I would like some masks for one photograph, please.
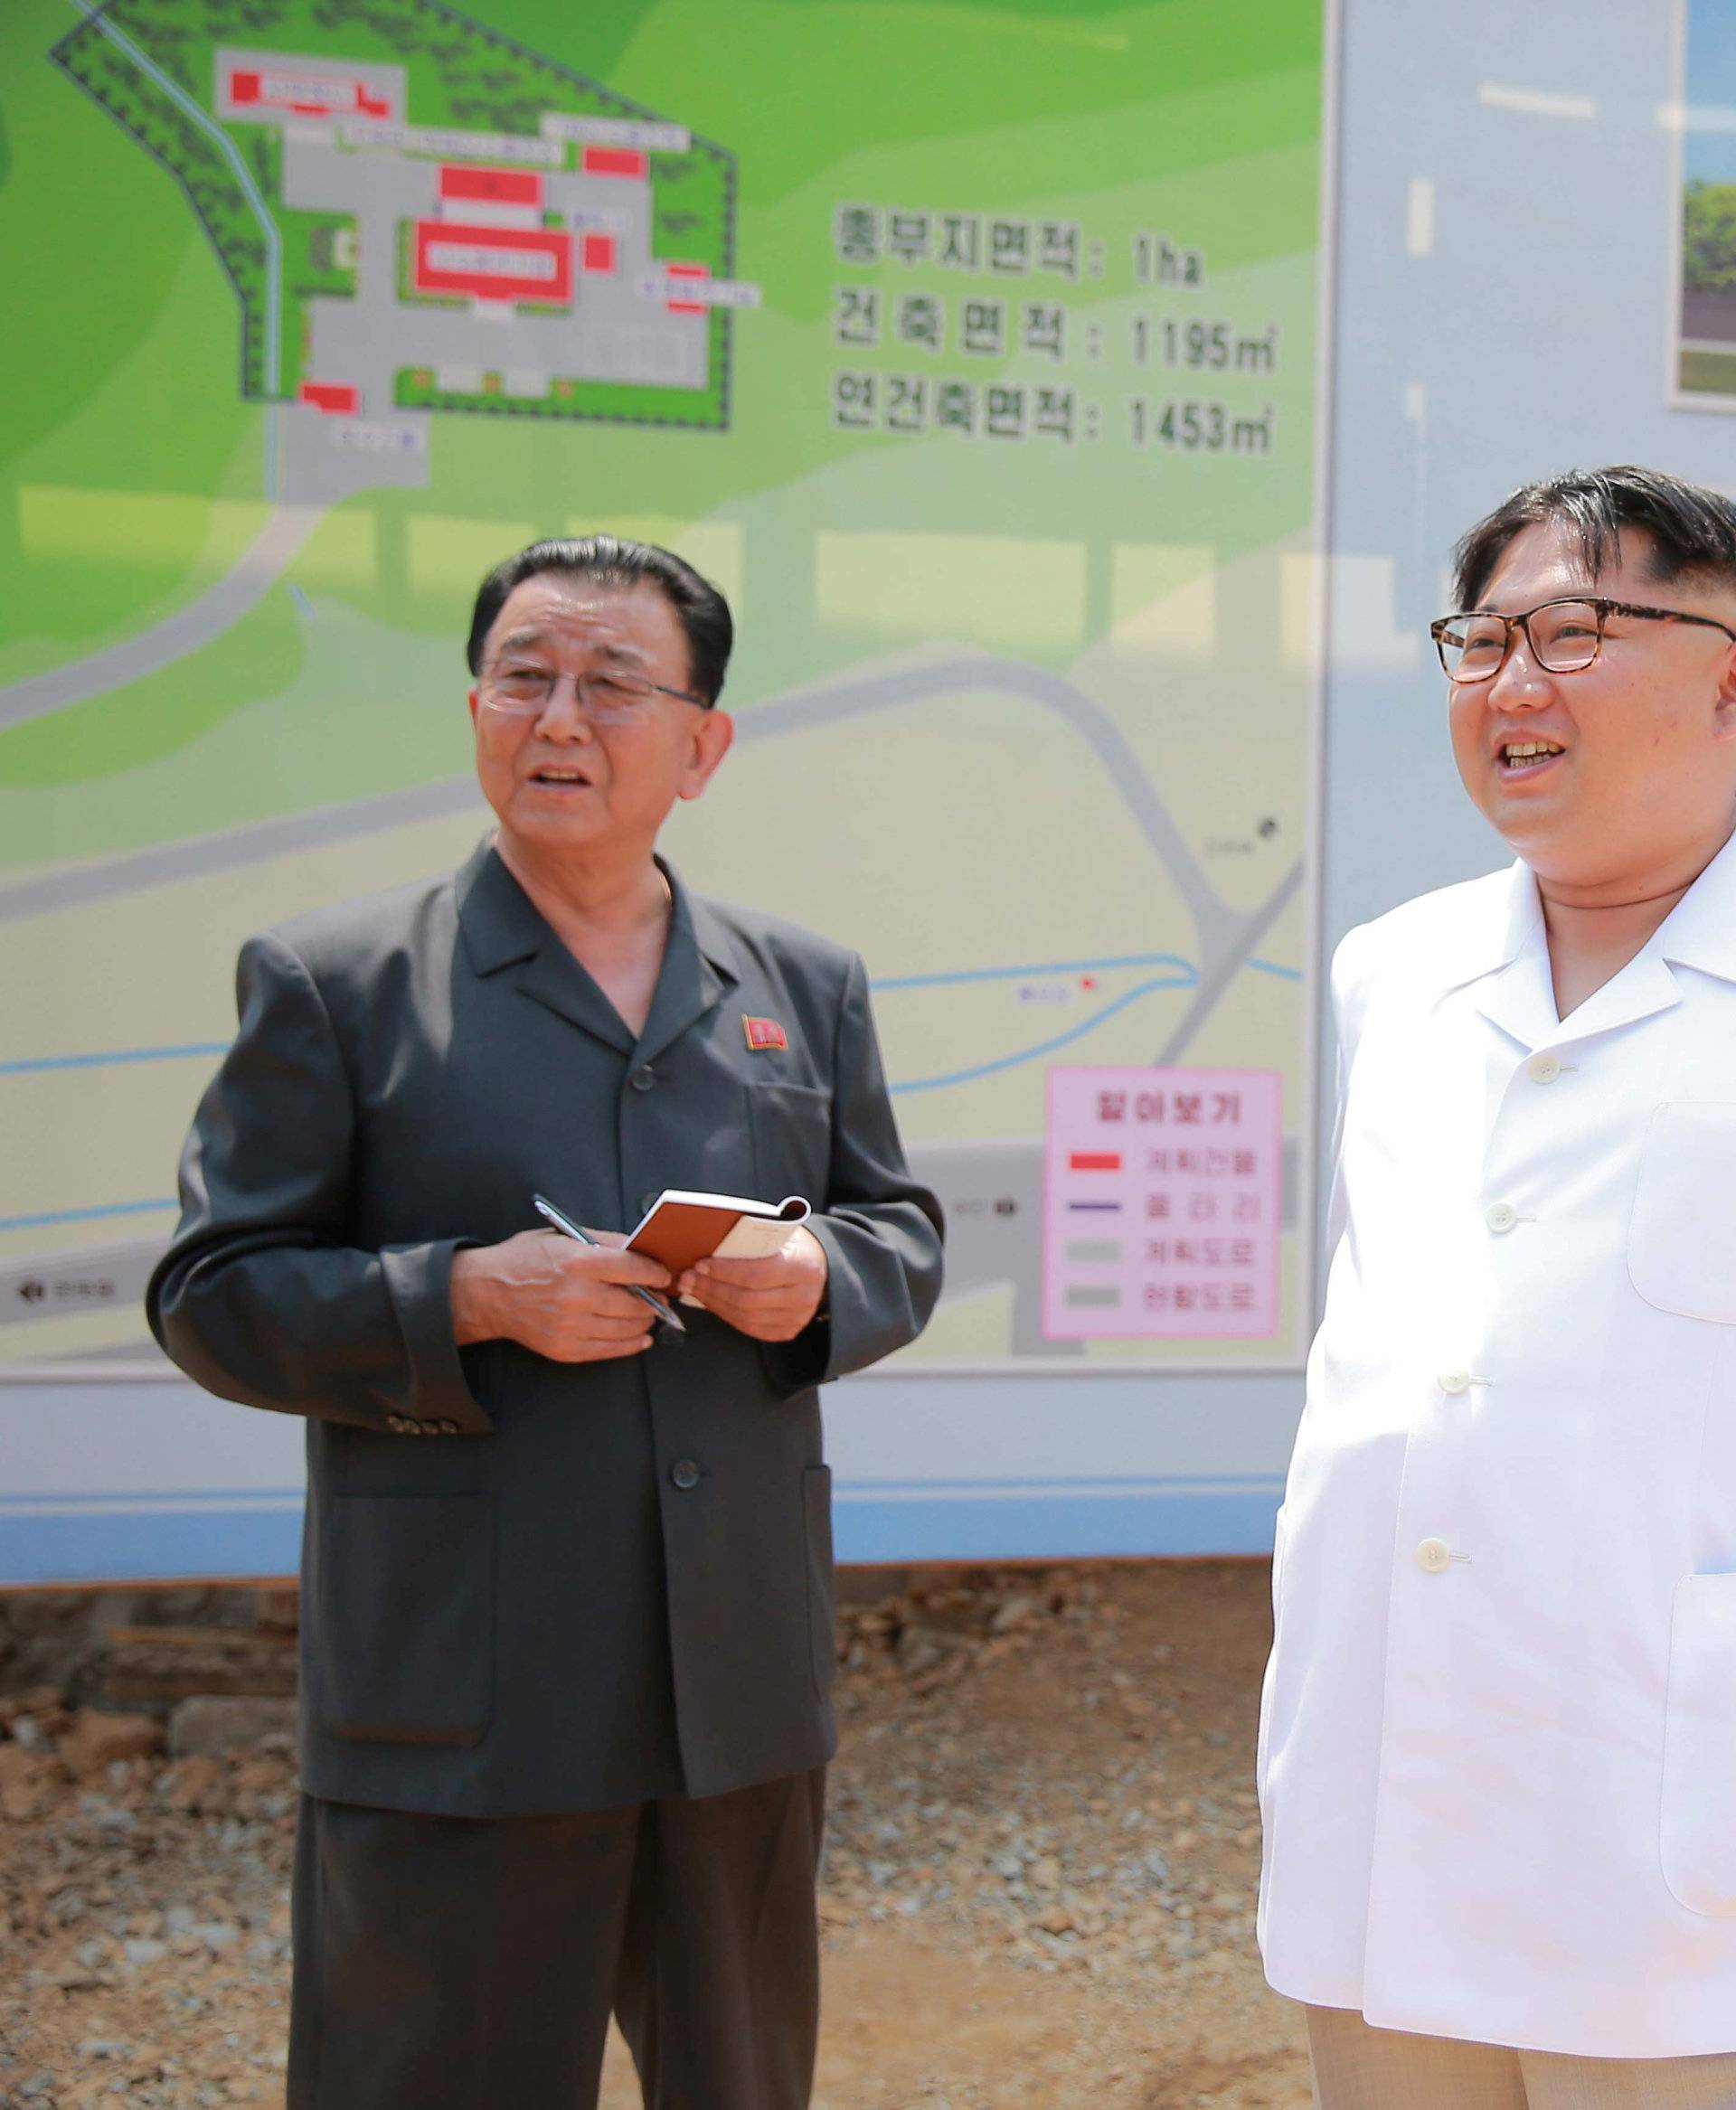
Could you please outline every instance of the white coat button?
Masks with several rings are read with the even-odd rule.
[[[1441,1390],[1449,1396],[1459,1396],[1467,1390],[1471,1380],[1468,1371],[1455,1369],[1441,1372],[1437,1380]]]
[[[1516,1210],[1508,1202],[1496,1202],[1490,1205],[1485,1212],[1485,1220],[1491,1232],[1504,1234],[1511,1230],[1519,1220]]]
[[[1451,1557],[1449,1549],[1445,1541],[1436,1537],[1429,1537],[1420,1541],[1416,1550],[1415,1557],[1420,1567],[1427,1573],[1437,1574],[1444,1571],[1449,1564]]]
[[[1533,1057],[1526,1067],[1531,1081],[1543,1085],[1552,1083],[1561,1076],[1561,1065],[1558,1058],[1551,1053],[1541,1053]]]

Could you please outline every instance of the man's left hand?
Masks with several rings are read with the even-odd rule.
[[[826,1248],[806,1227],[797,1227],[778,1254],[758,1258],[712,1258],[701,1261],[677,1279],[677,1291],[691,1295],[725,1323],[753,1339],[782,1342],[793,1339],[809,1324],[819,1309],[826,1292],[828,1267]]]

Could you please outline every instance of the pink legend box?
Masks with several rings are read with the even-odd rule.
[[[1044,1193],[1043,1333],[1051,1340],[1268,1338],[1277,1331],[1282,1149],[1281,1079],[1271,1069],[1064,1066],[1048,1070]]]

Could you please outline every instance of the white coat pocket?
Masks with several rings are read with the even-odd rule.
[[[1660,1857],[1665,1881],[1678,1901],[1693,1912],[1715,1917],[1736,1917],[1736,1573],[1687,1575],[1678,1583],[1674,1600],[1660,1824]]]
[[[1736,1325],[1736,1100],[1674,1100],[1657,1106],[1645,1138],[1628,1240],[1628,1268],[1634,1287],[1646,1302],[1669,1314]]]

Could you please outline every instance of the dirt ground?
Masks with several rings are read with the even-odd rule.
[[[1258,1688],[1269,1633],[1264,1563],[1203,1563],[1040,1570],[917,1570],[891,1580],[850,1577],[840,1620],[842,1751],[834,1771],[824,1890],[825,2010],[816,2110],[1301,2110],[1309,2098],[1298,2012],[1263,1988],[1252,1938],[1259,1842],[1251,1771]],[[40,1687],[0,1701],[0,2104],[6,2110],[280,2104],[288,1975],[288,1877],[294,1806],[293,1767],[281,1726],[231,1756],[167,1756],[158,1721],[113,1719]],[[629,2060],[616,2043],[605,2075],[604,2110],[637,2105]]]

